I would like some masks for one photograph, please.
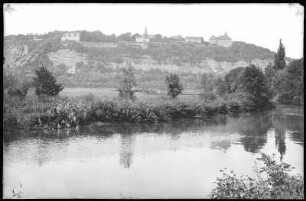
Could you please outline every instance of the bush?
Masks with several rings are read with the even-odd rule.
[[[264,165],[259,171],[257,169],[257,178],[252,178],[248,176],[241,176],[239,177],[232,171],[229,173],[224,170],[219,170],[224,173],[222,178],[217,178],[217,187],[213,189],[210,195],[211,198],[220,199],[304,199],[304,181],[303,177],[299,176],[292,176],[287,173],[292,169],[289,164],[283,163],[277,164],[275,160],[272,157],[262,153],[261,158],[257,159],[263,161]]]
[[[27,84],[21,83],[16,86],[10,87],[8,89],[8,94],[12,96],[16,96],[22,100],[25,98],[28,92],[29,88]]]
[[[174,98],[178,96],[178,95],[182,93],[183,87],[178,76],[175,74],[170,74],[165,77],[165,82],[167,86],[168,90],[168,95],[172,98]]]
[[[210,101],[210,102],[215,100],[216,99],[216,95],[214,93],[210,92],[204,92],[200,94],[200,98],[205,101]]]
[[[39,96],[43,95],[52,96],[56,96],[63,88],[60,84],[56,84],[56,79],[52,73],[44,66],[42,64],[42,66],[35,70],[37,77],[34,78],[34,83],[36,90],[36,94]]]

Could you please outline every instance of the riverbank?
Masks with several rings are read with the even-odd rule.
[[[31,128],[40,127],[51,129],[55,129],[74,128],[80,125],[85,125],[94,122],[135,122],[139,123],[144,122],[165,122],[176,119],[185,118],[205,119],[216,114],[222,114],[252,112],[273,108],[274,106],[270,103],[263,106],[256,104],[248,95],[241,93],[236,93],[218,97],[214,100],[206,99],[198,99],[186,101],[177,99],[163,98],[158,100],[150,101],[137,100],[135,101],[122,100],[117,98],[110,100],[97,99],[93,96],[88,96],[77,98],[50,97],[38,98],[35,95],[29,96],[22,100],[5,96],[4,101],[3,115],[4,117],[3,122],[4,126],[8,126],[19,125]]]

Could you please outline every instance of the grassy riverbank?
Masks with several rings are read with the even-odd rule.
[[[4,102],[3,113],[4,117],[3,122],[4,126],[17,125],[33,128],[38,127],[43,127],[53,129],[73,128],[79,125],[87,124],[98,121],[103,122],[164,122],[181,118],[191,118],[204,119],[216,114],[240,113],[245,112],[251,112],[263,110],[274,107],[270,104],[264,107],[256,104],[250,97],[243,93],[235,93],[218,97],[212,100],[211,99],[199,98],[187,101],[178,99],[173,99],[162,97],[153,101],[144,100],[128,101],[117,98],[105,100],[99,99],[92,95],[75,98],[54,97],[54,98],[47,97],[39,99],[35,96],[31,95],[22,100],[6,96],[4,98]]]

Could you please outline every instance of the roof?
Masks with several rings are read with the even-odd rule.
[[[190,36],[186,37],[186,39],[203,39],[203,37],[195,37]]]
[[[74,31],[72,32],[67,32],[63,35],[65,36],[66,35],[75,35],[80,34],[80,32]]]
[[[219,37],[214,36],[214,35],[210,37],[210,40],[231,40],[231,39],[226,33],[222,36],[217,36]]]

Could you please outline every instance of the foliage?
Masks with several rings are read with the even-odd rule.
[[[275,101],[282,104],[304,105],[304,81],[303,76],[304,74],[303,59],[293,60],[286,67],[285,56],[285,48],[280,39],[280,44],[277,52],[275,55],[275,64],[273,65],[270,64],[265,70],[265,75],[267,82],[267,84],[271,91]]]
[[[3,76],[3,89],[4,95],[6,90],[7,91],[8,95],[17,97],[20,99],[24,99],[26,96],[28,92],[29,87],[29,83],[23,82],[25,81],[18,80],[16,76],[12,73],[5,70],[4,69]]]
[[[53,97],[47,96],[39,98],[35,96],[28,96],[23,100],[15,100],[5,97],[3,107],[4,124],[8,125],[13,123],[31,127],[44,127],[50,129],[56,129],[73,128],[96,121],[109,122],[163,122],[175,119],[184,118],[192,118],[203,119],[215,114],[238,113],[262,110],[264,108],[256,106],[248,94],[244,93],[235,93],[220,96],[213,100],[208,101],[206,100],[182,101],[178,99],[162,99],[153,103],[138,101],[132,101],[119,99],[117,100],[98,100],[91,95],[79,98],[71,99],[64,99],[60,97]]]
[[[275,76],[276,71],[274,67],[274,64],[273,66],[270,62],[269,65],[265,68],[264,73],[266,78],[267,84],[271,91],[274,97],[276,94],[274,87],[273,89],[272,81],[274,78],[274,74]]]
[[[226,92],[226,83],[224,82],[222,78],[218,78],[217,80],[216,87],[216,94],[220,96],[225,94]]]
[[[224,170],[219,170],[224,173],[222,178],[217,178],[217,187],[212,190],[211,195],[210,193],[211,198],[220,199],[304,199],[304,181],[303,177],[299,176],[293,176],[288,173],[292,168],[288,164],[284,163],[277,164],[275,160],[272,157],[262,153],[261,158],[257,159],[264,162],[264,167],[261,167],[259,171],[256,171],[257,175],[257,178],[252,178],[248,176],[241,176],[239,177],[232,171],[229,173]]]
[[[22,83],[20,84],[16,85],[18,86],[10,87],[8,90],[8,94],[11,96],[16,96],[20,98],[20,99],[24,99],[26,96],[28,92],[29,88],[27,84]]]
[[[210,101],[214,101],[216,98],[215,94],[211,92],[204,92],[200,94],[200,98],[203,100]]]
[[[168,95],[172,98],[174,98],[178,96],[178,95],[182,93],[183,87],[178,76],[175,74],[168,74],[170,75],[166,75],[165,80],[165,82],[167,86],[168,91]]]
[[[254,101],[259,105],[264,105],[269,102],[269,98],[270,99],[272,95],[267,85],[265,77],[263,73],[259,68],[254,65],[245,68],[240,81],[241,83],[241,89],[246,92],[253,96]]]
[[[243,73],[245,69],[246,68],[240,67],[233,69],[228,73],[226,75],[224,79],[226,90],[227,93],[231,93],[238,92],[241,90],[241,78]]]
[[[121,81],[120,80],[120,85],[118,89],[119,93],[119,97],[126,99],[130,99],[133,100],[135,99],[133,87],[137,86],[136,85],[136,79],[134,73],[134,69],[130,62],[131,61],[127,61],[126,66],[127,67],[122,69],[123,75],[123,77]]]
[[[201,86],[204,90],[204,91],[208,92],[209,91],[213,91],[214,87],[215,87],[217,82],[217,78],[215,74],[213,73],[203,73],[201,79]]]
[[[304,101],[304,86],[303,69],[304,71],[303,59],[298,59],[300,60],[294,60],[283,70],[281,70],[275,73],[273,78],[272,83],[273,88],[277,95],[278,100],[277,101],[282,104],[286,104],[303,105]]]
[[[7,89],[12,86],[16,85],[18,81],[16,77],[13,73],[9,72],[4,69],[3,74],[3,90]]]
[[[260,107],[270,107],[270,103],[271,104],[269,100],[272,98],[272,94],[267,84],[267,81],[265,76],[261,70],[262,69],[260,69],[254,65],[251,65],[243,69],[242,67],[236,68],[232,70],[226,75],[224,79],[225,91],[228,93],[232,93],[243,92],[249,94],[255,104]]]
[[[52,73],[44,66],[42,64],[42,66],[35,70],[36,76],[38,76],[34,78],[34,83],[36,90],[36,94],[39,96],[43,95],[52,96],[56,96],[63,88],[61,85],[56,83],[56,79]]]
[[[277,72],[277,70],[282,70],[284,69],[286,65],[285,56],[285,48],[282,43],[280,38],[280,42],[278,50],[274,57],[275,57],[274,60],[274,68]]]

